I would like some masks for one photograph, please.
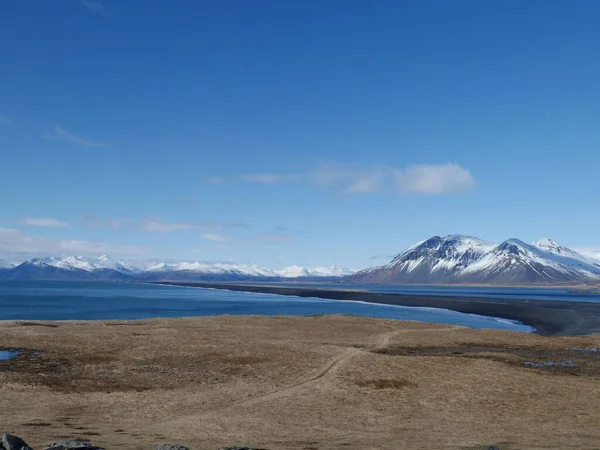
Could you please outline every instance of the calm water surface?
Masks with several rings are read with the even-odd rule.
[[[503,319],[473,315],[438,309],[369,304],[365,303],[226,291],[218,290],[128,283],[53,281],[0,281],[0,320],[95,320],[201,316],[230,314],[243,315],[305,315],[341,314],[460,325],[476,328],[489,328],[522,331],[531,331],[530,327]]]

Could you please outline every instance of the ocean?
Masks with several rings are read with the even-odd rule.
[[[458,325],[474,328],[488,328],[519,331],[532,331],[530,327],[503,319],[466,314],[439,309],[370,304],[358,302],[329,300],[314,298],[302,298],[264,294],[245,293],[208,289],[155,285],[138,283],[55,281],[0,281],[0,320],[124,320],[169,317],[207,316],[228,314],[243,315],[286,315],[305,316],[331,314],[341,314]]]

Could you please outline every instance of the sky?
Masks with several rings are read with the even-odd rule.
[[[409,245],[435,235],[468,234],[499,243],[513,236],[529,242],[546,236],[572,248],[600,252],[600,26],[600,1],[537,0],[470,1],[242,0],[198,1],[170,0],[5,0],[0,2],[0,170],[0,255],[1,259],[59,254],[144,259],[160,258],[251,263],[273,268],[296,264],[360,268],[382,264]]]

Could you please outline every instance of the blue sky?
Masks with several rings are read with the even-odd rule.
[[[414,242],[435,235],[462,233],[498,242],[514,236],[529,241],[546,235],[570,247],[600,250],[599,222],[600,164],[600,3],[595,1],[367,1],[340,0],[258,1],[14,0],[0,4],[0,119],[0,256],[38,255],[54,253],[247,262],[273,267],[295,264],[333,264],[354,268],[378,264]]]

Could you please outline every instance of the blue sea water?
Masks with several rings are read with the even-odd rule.
[[[503,319],[461,313],[440,309],[407,307],[356,302],[293,297],[268,294],[245,293],[219,290],[131,283],[56,281],[0,281],[0,320],[84,320],[137,319],[167,317],[205,316],[229,314],[242,315],[300,315],[347,314],[352,315],[459,325],[475,328],[488,328],[521,331],[533,331],[530,327]]]

